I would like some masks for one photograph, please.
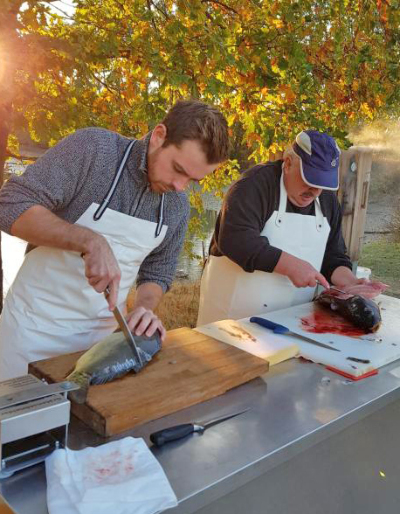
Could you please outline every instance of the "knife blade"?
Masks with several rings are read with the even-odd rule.
[[[141,369],[143,366],[143,362],[136,344],[135,340],[129,327],[127,323],[118,306],[116,306],[113,311],[113,314],[119,326],[132,350],[133,353]],[[109,294],[109,289],[107,285],[105,292],[106,299]]]
[[[331,285],[329,286],[331,287],[327,288],[326,287],[322,285],[322,283],[317,280],[317,284],[324,288],[327,291],[331,290],[336,291],[343,294],[347,295],[350,293],[344,292],[346,291],[340,289],[335,286]]]
[[[273,331],[273,333],[287,335],[291,335],[295,337],[299,337],[309,343],[331,350],[340,352],[341,350],[324,343],[318,342],[313,339],[291,331],[286,327],[264,318],[258,317],[251,317],[250,321]]]
[[[249,408],[238,412],[237,412],[222,416],[201,424],[193,423],[189,423],[177,425],[160,430],[151,434],[150,435],[150,440],[154,445],[159,447],[169,442],[181,439],[191,434],[196,433],[203,434],[205,430],[211,427],[247,412]]]

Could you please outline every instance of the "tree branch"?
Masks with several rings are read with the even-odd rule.
[[[53,10],[54,9],[55,9],[62,13],[64,16],[61,18],[65,19],[74,20],[74,18],[70,16],[64,11],[59,7],[54,5],[51,5],[52,1],[55,1],[53,0],[47,0],[42,3],[46,4],[50,4]]]
[[[159,31],[154,19],[154,18],[152,15],[151,21],[152,24],[155,31],[158,33]],[[149,0],[147,0],[147,5],[150,12],[152,14],[151,5],[151,1]]]
[[[102,80],[98,77],[96,75],[93,71],[89,69],[89,74],[91,74],[94,79],[98,82],[106,89],[112,94],[119,93],[119,91],[111,88]]]
[[[6,157],[9,157],[14,158],[20,161],[35,161],[39,158],[37,157],[20,155],[15,154],[8,149],[5,150]]]
[[[149,0],[150,4],[165,17],[165,18],[169,20],[169,15],[158,6],[157,6],[153,0]]]
[[[220,1],[216,0],[201,0],[203,4],[204,3],[207,3],[216,4],[231,12],[232,12],[237,15],[239,15],[239,13],[233,8]]]

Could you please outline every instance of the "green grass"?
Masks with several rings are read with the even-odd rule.
[[[390,289],[385,293],[393,296],[400,297],[400,243],[389,242],[384,240],[366,244],[362,250],[362,254],[358,265],[367,267],[372,270],[372,277],[389,285]]]

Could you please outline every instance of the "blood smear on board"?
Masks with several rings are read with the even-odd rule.
[[[301,328],[305,331],[312,333],[322,334],[323,333],[329,333],[353,337],[358,337],[366,334],[366,331],[351,324],[352,323],[336,313],[322,311],[316,308],[313,313],[305,317],[301,318]]]

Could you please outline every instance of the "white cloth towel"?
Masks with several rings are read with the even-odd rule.
[[[49,514],[154,514],[177,505],[177,499],[161,466],[148,448],[143,439],[128,437],[118,441],[112,442],[94,448],[90,447],[79,451],[64,449],[56,450],[46,459],[47,501]]]

